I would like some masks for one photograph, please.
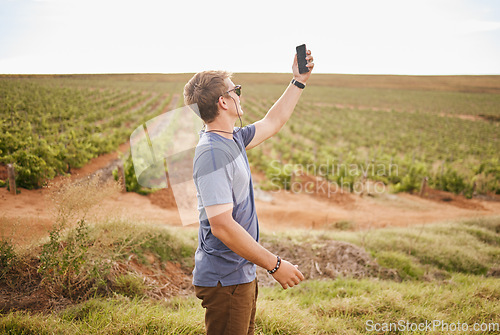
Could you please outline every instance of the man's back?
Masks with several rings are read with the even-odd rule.
[[[224,286],[241,284],[250,282],[255,279],[255,265],[246,260],[232,251],[212,234],[210,224],[205,211],[205,207],[229,203],[233,204],[233,217],[257,242],[259,238],[258,222],[255,207],[252,180],[245,147],[253,139],[255,127],[251,125],[243,128],[234,135],[232,139],[228,139],[218,134],[202,132],[196,149],[193,167],[193,176],[197,191],[200,226],[199,235],[199,244],[195,258],[195,268],[193,272],[193,284],[197,286],[215,287],[219,281]]]

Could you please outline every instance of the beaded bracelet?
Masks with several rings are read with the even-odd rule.
[[[271,274],[275,273],[279,268],[281,264],[281,259],[278,255],[277,257],[277,263],[274,269],[270,270],[267,270],[268,273]]]

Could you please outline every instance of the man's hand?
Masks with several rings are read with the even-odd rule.
[[[307,64],[305,65],[309,68],[309,72],[301,74],[300,74],[298,69],[297,54],[295,54],[294,61],[292,67],[293,75],[294,79],[300,82],[305,84],[309,78],[314,67],[313,58],[310,50],[306,50],[306,58]]]
[[[246,148],[248,150],[258,145],[278,132],[290,117],[296,105],[303,90],[299,89],[292,84],[289,84],[288,88],[278,101],[274,104],[264,118],[254,123],[255,127],[255,136]],[[297,54],[295,54],[292,68],[293,74],[293,78],[301,83],[305,84],[309,78],[314,67],[313,58],[309,49],[306,53],[307,66],[310,71],[301,75],[298,70]]]
[[[279,269],[274,273],[272,275],[276,281],[278,281],[285,290],[289,287],[292,287],[298,284],[304,280],[304,276],[298,269],[298,267],[285,260],[282,260]]]

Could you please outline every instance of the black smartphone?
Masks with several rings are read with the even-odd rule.
[[[309,68],[306,66],[307,62],[306,57],[306,46],[307,45],[303,44],[296,47],[297,57],[299,73],[301,74],[309,72]]]

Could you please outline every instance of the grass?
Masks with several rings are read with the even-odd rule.
[[[409,282],[399,283],[388,281],[341,279],[334,281],[313,281],[307,282],[288,292],[275,289],[263,289],[264,298],[260,308],[261,312],[269,311],[273,315],[280,315],[281,310],[289,310],[288,315],[297,315],[301,326],[282,333],[313,334],[362,333],[368,320],[376,322],[398,322],[398,320],[406,320],[417,323],[437,319],[453,322],[457,320],[471,324],[488,320],[494,321],[499,312],[498,301],[500,292],[495,279],[481,280],[480,285],[476,276],[455,274],[447,284],[420,282]],[[261,317],[261,322],[267,325],[269,321]],[[273,334],[280,332],[269,332]],[[485,296],[489,299],[481,298]]]
[[[397,270],[402,281],[386,280],[379,278],[356,279],[340,277],[335,280],[307,280],[293,289],[283,290],[278,287],[260,287],[257,317],[257,334],[364,334],[372,323],[423,323],[438,320],[451,324],[459,321],[468,325],[497,322],[500,314],[500,288],[497,278],[484,276],[491,269],[498,268],[500,251],[499,234],[500,218],[473,219],[411,228],[390,228],[365,231],[293,231],[277,234],[263,234],[262,240],[291,249],[298,244],[310,243],[319,247],[325,241],[332,239],[345,241],[362,246],[375,257],[380,265]],[[25,311],[0,311],[0,333],[7,334],[202,334],[204,330],[204,312],[198,299],[191,294],[161,300],[149,298],[145,291],[151,289],[134,272],[115,277],[108,293],[75,302],[59,310],[47,310],[42,313]],[[157,260],[180,262],[190,267],[189,259],[193,258],[196,235],[194,231],[122,222],[110,222],[89,226],[88,238],[101,253],[91,252],[93,259],[111,258],[111,255],[154,255]],[[441,328],[427,333],[442,334]],[[137,258],[147,264],[146,256]],[[481,333],[490,334],[497,333],[492,330]],[[123,241],[137,241],[130,245]]]
[[[498,322],[500,293],[498,279],[462,274],[453,274],[448,283],[411,281],[401,283],[370,279],[358,280],[345,278],[334,281],[307,281],[293,289],[285,291],[276,287],[260,288],[258,308],[256,320],[258,334],[364,334],[369,320],[377,323],[406,321],[414,323],[423,323],[434,320],[442,320],[448,323],[460,322],[469,324]],[[203,310],[195,297],[175,298],[166,303],[117,295],[115,297],[92,299],[61,311],[48,314],[37,314],[22,312],[11,312],[0,318],[0,330],[7,334],[200,334],[204,332],[203,320]],[[432,333],[438,334],[443,333],[438,330]]]
[[[270,239],[274,244],[280,243],[280,239],[287,238],[297,245],[309,242],[336,240],[348,242],[363,247],[382,264],[397,269],[403,278],[409,277],[420,278],[423,270],[429,272],[433,271],[451,273],[455,272],[467,274],[484,275],[492,268],[500,266],[500,245],[499,241],[500,217],[468,219],[455,222],[448,222],[404,228],[384,228],[353,232],[349,231],[311,231],[305,232],[300,230],[285,232],[280,236],[272,235],[264,235],[263,239]]]
[[[67,309],[57,314],[45,315],[34,315],[22,312],[11,313],[3,317],[0,330],[8,334],[110,334],[203,334],[203,315],[194,305],[194,299],[185,299],[172,302],[168,305],[156,302],[137,299],[130,299],[120,296],[114,298],[104,299],[100,298],[90,300]]]

